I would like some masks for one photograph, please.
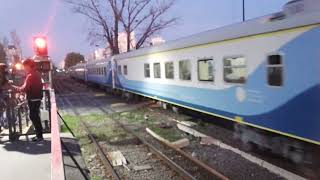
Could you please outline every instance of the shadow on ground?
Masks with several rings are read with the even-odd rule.
[[[34,142],[23,140],[21,141],[12,141],[14,142],[6,141],[2,142],[0,146],[5,150],[8,151],[14,151],[23,153],[28,154],[47,154],[51,153],[51,141],[49,140],[45,140],[38,142]]]

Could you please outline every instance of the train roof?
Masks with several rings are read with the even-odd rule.
[[[319,24],[320,22],[320,0],[295,0],[288,3],[284,6],[283,11],[265,16],[249,20],[244,22],[238,23],[215,29],[192,35],[187,37],[168,42],[161,45],[143,48],[133,51],[116,55],[115,59],[119,60],[127,58],[139,56],[148,54],[161,52],[179,49],[217,42],[245,37],[255,35],[268,33],[273,32],[305,26]]]
[[[84,63],[79,63],[75,65],[70,67],[71,68],[75,68],[82,67],[86,64]]]
[[[104,64],[112,59],[110,58],[112,57],[107,57],[109,58],[98,60],[90,61],[89,60],[86,64],[90,66],[91,65],[97,65]]]

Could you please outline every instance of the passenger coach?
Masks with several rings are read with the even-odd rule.
[[[320,1],[314,0],[296,0],[286,4],[281,12],[205,32],[157,46],[145,48],[114,56],[112,61],[108,60],[87,65],[88,81],[105,84],[121,90],[152,98],[157,100],[237,122],[236,130],[243,141],[248,141],[272,148],[281,146],[285,143],[288,149],[298,149],[297,145],[279,134],[315,144],[320,145],[320,113],[318,109],[320,105],[320,60]],[[264,135],[258,135],[248,126],[273,132],[272,141],[264,141]],[[299,158],[295,152],[286,155],[295,158]],[[105,78],[105,76],[111,77],[111,61],[114,78]]]

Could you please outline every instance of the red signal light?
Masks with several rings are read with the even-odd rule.
[[[47,42],[47,38],[45,37],[34,37],[33,40],[35,54],[38,56],[44,57],[48,56]]]
[[[35,38],[35,45],[39,48],[45,48],[47,43],[45,39],[40,37],[36,37],[38,38]]]

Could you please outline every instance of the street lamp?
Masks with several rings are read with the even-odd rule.
[[[242,19],[244,23],[245,20],[245,0],[242,0],[242,12],[243,14]]]

